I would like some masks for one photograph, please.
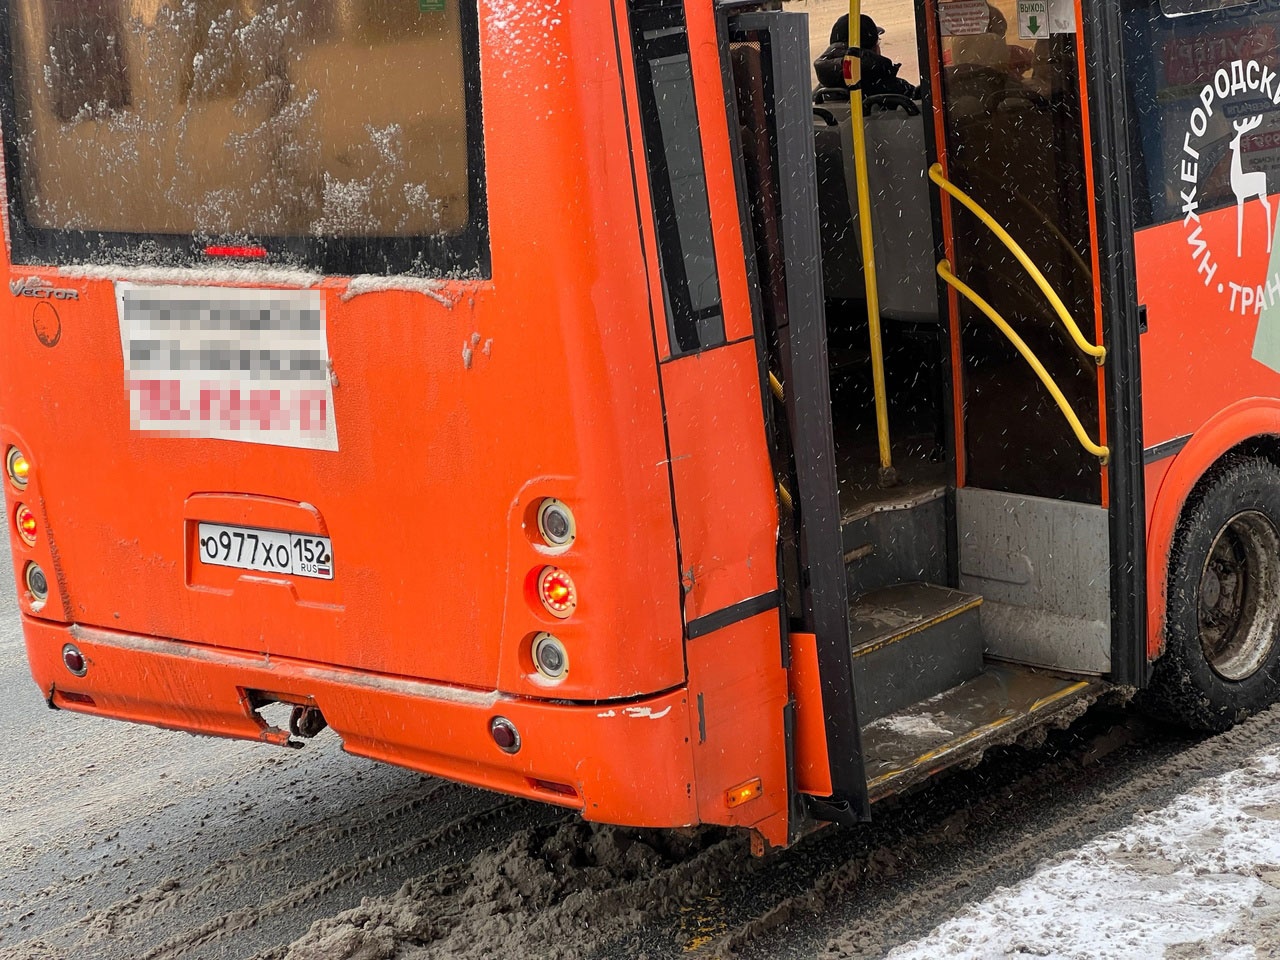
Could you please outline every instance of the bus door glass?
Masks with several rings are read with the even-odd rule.
[[[939,0],[932,10],[935,96],[939,95],[944,174],[1011,234],[1060,297],[1087,340],[1096,342],[1095,286],[1092,265],[1091,196],[1086,161],[1079,69],[1079,30],[1072,3],[1041,3],[1048,13],[1035,15],[1006,0],[991,3]],[[1103,498],[1100,458],[1082,446],[1046,386],[998,327],[965,296],[956,296],[959,401],[964,484],[985,489],[1096,504]],[[1100,366],[1077,346],[1048,298],[992,229],[954,200],[944,207],[948,255],[957,276],[1010,324],[1055,380],[1088,435],[1098,439]]]

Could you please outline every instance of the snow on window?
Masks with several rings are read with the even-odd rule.
[[[469,182],[462,38],[458,4],[390,0],[33,0],[8,5],[14,56],[18,152],[27,221],[46,229],[207,236],[409,237],[456,233],[467,227]]]

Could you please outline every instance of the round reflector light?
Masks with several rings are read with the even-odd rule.
[[[532,657],[539,674],[550,680],[557,681],[561,680],[567,675],[568,663],[567,652],[562,642],[551,634],[543,632],[537,635],[533,642]]]
[[[521,742],[519,734],[513,723],[505,717],[498,716],[492,720],[490,726],[491,735],[496,745],[505,752],[513,754],[520,750]]]
[[[68,643],[63,647],[62,656],[64,664],[70,672],[77,676],[84,676],[87,671],[88,663],[82,652],[73,644]]]
[[[539,531],[545,542],[551,547],[565,547],[572,543],[576,536],[576,523],[572,512],[566,504],[556,498],[549,498],[542,501],[538,508],[537,519]]]
[[[48,586],[47,579],[42,569],[36,563],[28,563],[24,570],[24,581],[34,600],[38,603],[42,603],[48,598]]]
[[[15,525],[23,541],[29,545],[34,545],[37,539],[38,529],[38,521],[33,511],[24,504],[19,503],[15,511]]]
[[[29,462],[18,448],[10,447],[6,456],[6,470],[10,479],[14,485],[20,489],[26,489],[30,470]]]
[[[572,579],[565,571],[555,567],[544,567],[538,577],[538,592],[543,604],[552,615],[562,619],[570,616],[576,608],[577,602],[576,588]]]

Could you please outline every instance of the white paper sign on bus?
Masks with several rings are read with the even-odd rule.
[[[1021,39],[1034,40],[1049,36],[1048,0],[1018,0],[1017,11],[1019,36]]]

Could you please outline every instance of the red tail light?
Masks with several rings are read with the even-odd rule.
[[[33,511],[24,504],[19,504],[15,511],[15,525],[23,541],[28,545],[34,545],[37,539],[38,531],[38,521]]]
[[[538,579],[538,591],[545,608],[555,616],[562,619],[570,616],[576,608],[577,602],[576,588],[572,579],[565,571],[555,567],[546,567],[541,572]]]

